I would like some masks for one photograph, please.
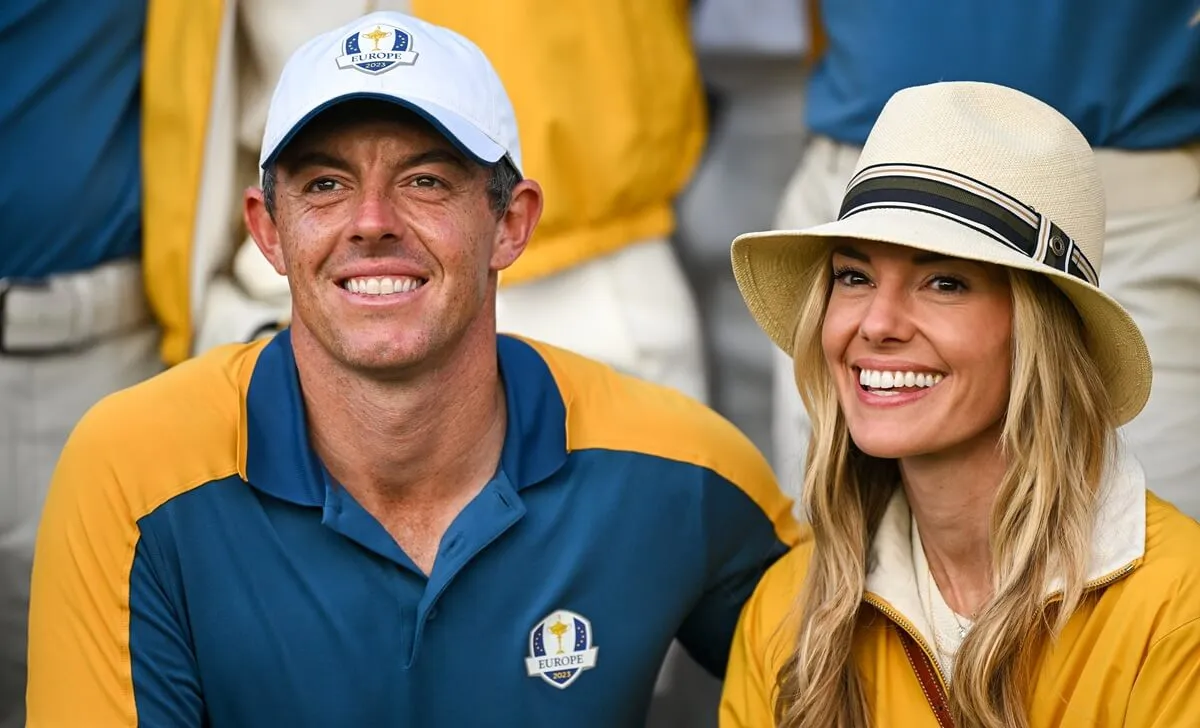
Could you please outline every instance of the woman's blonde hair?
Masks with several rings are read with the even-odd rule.
[[[1013,310],[1012,382],[1001,439],[1007,467],[995,500],[990,533],[994,592],[958,651],[949,702],[957,728],[1023,728],[1028,725],[1026,702],[1039,641],[1029,635],[1053,636],[1060,631],[1082,597],[1098,486],[1113,449],[1114,421],[1103,381],[1086,348],[1084,326],[1069,299],[1044,276],[1010,269]],[[777,677],[776,723],[782,728],[864,728],[869,725],[868,706],[850,650],[862,602],[870,544],[900,477],[896,462],[867,456],[853,445],[823,353],[820,335],[832,279],[828,257],[807,272],[794,352],[797,385],[812,422],[802,501],[814,535],[814,549],[797,606],[799,627],[795,650]],[[1049,612],[1044,589],[1053,574],[1065,583],[1055,613]]]

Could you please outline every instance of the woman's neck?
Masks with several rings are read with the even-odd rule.
[[[1006,467],[1000,448],[1000,424],[971,441],[952,450],[929,455],[901,459],[899,465],[907,498],[917,524],[927,561],[940,590],[948,605],[957,613],[973,618],[991,597],[993,587],[990,542],[990,527],[993,504]]]

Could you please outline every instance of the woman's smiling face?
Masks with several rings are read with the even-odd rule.
[[[822,345],[850,433],[859,450],[879,458],[899,458],[935,454],[966,446],[987,437],[993,444],[998,437],[1009,397],[1012,354],[1012,299],[1008,274],[999,266],[943,256],[901,246],[867,241],[848,241],[834,249],[831,266],[832,285],[822,329]]]

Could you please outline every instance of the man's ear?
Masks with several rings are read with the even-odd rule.
[[[286,265],[280,246],[277,226],[268,211],[263,189],[256,187],[251,187],[244,192],[244,217],[245,223],[258,248],[279,275],[287,275]]]
[[[524,179],[514,187],[509,206],[499,221],[490,264],[492,270],[499,271],[507,268],[515,262],[524,250],[533,234],[543,209],[543,194],[540,185],[532,180]]]

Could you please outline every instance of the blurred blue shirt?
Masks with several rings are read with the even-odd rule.
[[[966,80],[992,82],[1019,89],[1055,107],[1075,123],[1093,146],[1144,149],[1173,147],[1200,138],[1200,27],[1192,22],[1200,8],[1198,0],[1082,0],[818,0],[828,43],[826,54],[813,71],[806,114],[810,129],[851,144],[862,144],[887,99],[900,88],[940,81]]]
[[[138,255],[141,235],[140,90],[146,0],[4,0],[0,5],[0,152],[6,174],[0,175],[0,277],[37,277],[93,267],[103,262]]]

